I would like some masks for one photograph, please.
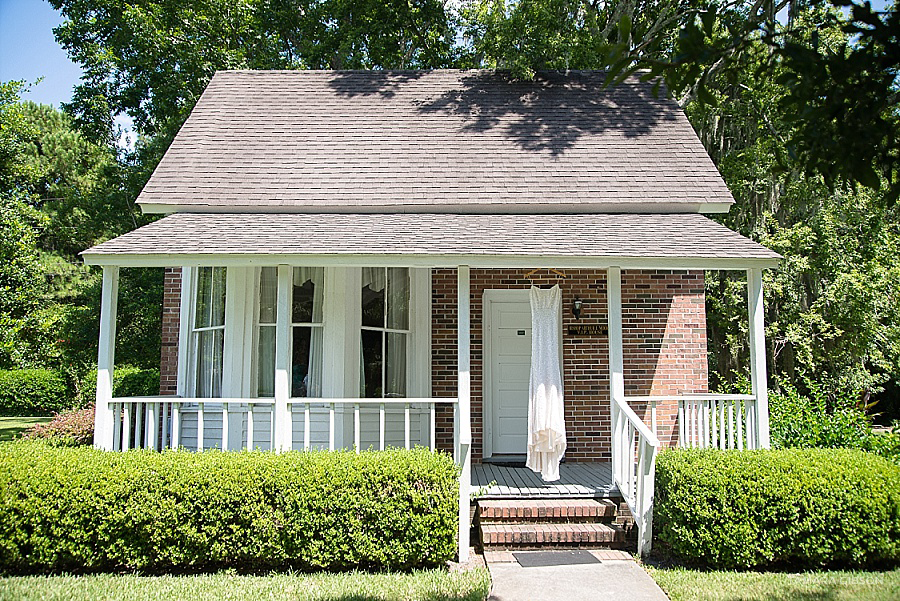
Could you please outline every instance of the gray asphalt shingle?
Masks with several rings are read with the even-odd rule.
[[[230,210],[325,212],[344,210],[396,212],[486,212],[695,211],[712,203],[720,208],[734,200],[682,111],[671,100],[653,97],[650,84],[633,79],[604,90],[602,72],[543,73],[533,82],[511,81],[502,72],[438,70],[434,71],[218,71],[137,200],[149,210]]]
[[[439,255],[454,256],[594,257],[752,259],[778,259],[779,255],[700,214],[552,214],[530,215],[506,214],[479,215],[465,214],[384,214],[218,213],[176,213],[85,251],[85,257],[160,255],[165,254],[175,256],[237,254],[274,255]]]

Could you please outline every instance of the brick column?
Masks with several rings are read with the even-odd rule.
[[[161,325],[162,330],[161,335],[160,390],[160,395],[177,395],[178,349],[180,318],[181,268],[165,268],[164,275],[164,290]]]

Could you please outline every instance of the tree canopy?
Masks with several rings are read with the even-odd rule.
[[[131,0],[48,0],[66,19],[56,30],[57,39],[85,74],[64,112],[18,102],[19,84],[0,87],[0,194],[4,207],[0,251],[16,260],[0,265],[0,288],[11,291],[0,311],[6,321],[34,314],[34,299],[50,299],[78,318],[50,321],[41,331],[90,349],[96,324],[97,275],[77,266],[77,251],[145,222],[132,203],[214,72],[219,69],[387,69],[461,67],[504,68],[523,78],[540,69],[607,69],[612,84],[631,73],[658,83],[660,93],[671,94],[683,107],[738,202],[722,222],[784,254],[782,269],[766,274],[768,337],[773,378],[802,386],[809,378],[862,394],[900,380],[900,244],[897,197],[900,193],[900,95],[900,22],[896,4],[880,12],[863,0],[486,0],[400,2],[360,0]],[[710,341],[714,383],[734,386],[747,363],[745,285],[740,274],[712,272],[707,276]],[[159,285],[146,275],[125,276],[123,286],[139,291],[120,311],[133,326],[120,329],[127,340],[158,329]],[[113,120],[119,113],[132,116],[139,135],[134,151],[114,149]],[[148,364],[154,362],[155,342],[135,350]],[[57,357],[78,355],[61,349]]]

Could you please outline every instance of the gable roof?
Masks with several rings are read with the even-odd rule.
[[[415,212],[422,213],[721,212],[734,200],[681,109],[671,100],[653,95],[651,85],[633,78],[606,90],[602,71],[540,72],[534,81],[513,81],[503,72],[439,70],[429,71],[226,71],[216,73],[137,200],[145,212]]]

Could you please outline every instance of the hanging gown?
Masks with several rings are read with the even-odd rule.
[[[545,482],[559,481],[559,465],[567,447],[564,416],[564,404],[560,357],[560,343],[559,320],[561,301],[561,291],[558,285],[550,289],[531,288],[530,294],[532,317],[532,355],[529,393],[528,420],[527,467],[540,474]]]

